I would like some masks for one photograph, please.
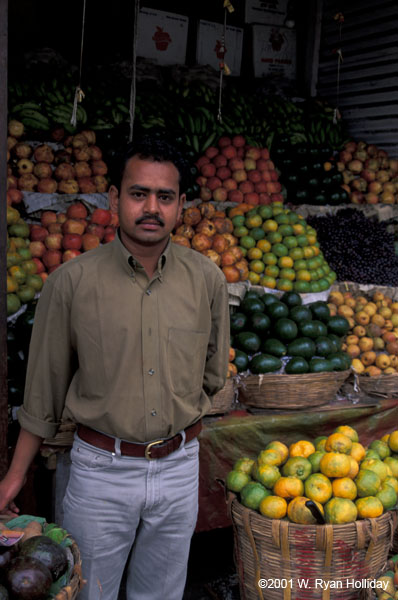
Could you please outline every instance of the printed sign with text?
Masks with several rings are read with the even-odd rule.
[[[246,0],[245,7],[245,23],[259,23],[279,25],[283,26],[287,11],[288,0]]]
[[[145,8],[140,10],[138,24],[137,47],[137,56],[139,56],[152,59],[159,64],[185,64],[186,51],[188,31],[188,17],[181,15],[155,10]]]
[[[296,35],[294,30],[270,25],[266,26],[260,25],[253,25],[253,51],[254,71],[255,77],[276,76],[291,80],[296,79]]]

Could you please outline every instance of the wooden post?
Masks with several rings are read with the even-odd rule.
[[[8,0],[0,0],[0,140],[0,261],[0,478],[4,477],[8,464],[8,446],[7,442],[8,416],[7,371],[7,318],[6,295],[6,238],[7,234],[6,211],[7,153],[7,79],[8,29]]]
[[[314,97],[317,95],[317,85],[319,61],[319,54],[322,22],[323,4],[323,0],[313,0],[310,4],[308,18],[307,30],[309,38],[308,41],[305,56],[305,72],[304,76],[305,82],[305,91],[309,96]]]

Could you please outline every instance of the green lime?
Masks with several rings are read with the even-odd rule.
[[[265,238],[265,234],[266,235],[264,231],[261,227],[256,227],[252,229],[251,230],[250,235],[257,241],[262,239]]]
[[[280,243],[277,243],[272,246],[272,251],[275,255],[279,257],[286,256],[288,255],[288,249],[284,244]]]
[[[248,235],[245,235],[240,238],[240,245],[247,249],[252,248],[256,245],[256,240],[252,237]]]

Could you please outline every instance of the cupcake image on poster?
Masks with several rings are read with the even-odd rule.
[[[169,33],[165,32],[162,27],[157,26],[156,31],[153,36],[152,39],[155,43],[156,47],[157,50],[162,51],[166,51],[169,45],[172,41],[171,37],[170,37]]]

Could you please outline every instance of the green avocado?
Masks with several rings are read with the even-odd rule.
[[[325,358],[312,358],[309,363],[310,372],[315,373],[324,372],[328,372],[333,371],[333,366],[330,360],[329,360]]]
[[[277,339],[273,338],[268,338],[263,341],[261,347],[261,351],[266,354],[270,354],[279,358],[287,354],[287,350],[286,345],[281,341]]]
[[[351,365],[351,357],[345,352],[340,351],[333,353],[329,354],[327,358],[333,365],[333,370],[339,371],[343,371],[349,369]]]
[[[290,309],[289,314],[289,318],[298,323],[305,321],[311,321],[312,319],[312,314],[309,308],[308,307],[303,305],[304,306],[295,306],[291,308]]]
[[[331,317],[328,322],[327,328],[329,333],[332,333],[338,336],[343,336],[347,334],[349,330],[349,325],[348,320],[344,317],[335,315]]]
[[[253,298],[255,297],[248,297],[246,296],[243,300],[240,306],[240,309],[244,314],[249,315],[255,312],[264,312],[265,306],[261,299],[259,297]]]
[[[234,342],[237,348],[249,354],[253,354],[259,350],[261,344],[261,340],[259,336],[253,332],[245,331],[237,334],[234,338]]]
[[[296,338],[298,333],[298,328],[296,323],[292,320],[288,318],[279,318],[275,323],[273,327],[274,332],[277,338],[283,341],[290,341]]]
[[[280,302],[279,301],[278,297],[274,294],[269,293],[265,293],[265,294],[261,296],[261,299],[264,304],[266,307],[276,302]]]
[[[316,349],[316,353],[315,351],[316,356],[322,357],[326,357],[330,354],[333,353],[333,344],[331,340],[326,336],[320,336],[315,339]]]
[[[270,319],[265,313],[261,312],[255,312],[250,315],[249,320],[249,324],[248,328],[256,333],[260,336],[265,333],[269,330],[271,324]]]
[[[321,321],[317,320],[316,320],[311,321],[315,324],[316,324],[318,331],[318,336],[326,336],[328,332],[328,330],[326,324]]]
[[[284,303],[290,308],[303,305],[302,304],[302,300],[300,295],[296,292],[289,291],[287,292],[286,292],[281,296],[280,301]]]
[[[285,373],[290,374],[303,374],[309,372],[309,364],[305,358],[298,356],[293,356],[290,360],[285,367]]]
[[[333,345],[333,352],[338,352],[341,350],[342,342],[340,337],[334,334],[328,333],[327,337],[330,339]]]
[[[248,367],[249,360],[248,355],[244,352],[238,349],[235,349],[235,357],[233,361],[233,365],[234,363],[237,368],[237,371],[240,372],[246,371]]]
[[[288,317],[289,313],[288,306],[284,303],[278,300],[277,301],[266,306],[266,311],[272,321],[276,321],[277,319],[284,318]]]
[[[315,355],[316,347],[315,341],[308,337],[301,337],[297,338],[289,343],[287,349],[287,355],[295,357],[302,357],[306,359],[310,359]]]
[[[282,362],[276,357],[271,355],[265,354],[258,354],[252,358],[249,363],[249,370],[254,374],[259,374],[277,371],[282,367]]]
[[[309,307],[313,315],[314,319],[327,323],[331,317],[329,308],[326,302],[320,301],[315,302],[311,303],[310,302]]]
[[[235,334],[245,330],[248,321],[248,317],[244,313],[236,312],[237,313],[232,313],[230,317],[230,329],[232,334]]]
[[[308,337],[314,339],[319,336],[319,331],[318,326],[316,321],[301,321],[298,325],[299,332],[301,336],[306,337]]]

